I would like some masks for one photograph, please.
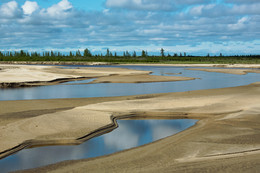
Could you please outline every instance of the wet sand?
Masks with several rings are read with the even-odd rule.
[[[174,172],[217,172],[258,172],[260,163],[260,130],[259,126],[260,104],[260,83],[255,83],[250,85],[238,87],[174,93],[122,97],[100,98],[70,99],[23,101],[4,101],[0,102],[0,117],[1,121],[0,130],[0,151],[4,151],[29,140],[31,145],[48,144],[81,143],[80,137],[95,131],[112,123],[111,116],[116,117],[133,115],[137,118],[182,118],[199,119],[198,123],[194,126],[178,134],[141,147],[136,148],[103,157],[83,160],[63,162],[41,168],[31,170],[25,172]],[[102,134],[102,130],[96,132]]]

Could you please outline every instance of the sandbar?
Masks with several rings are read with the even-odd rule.
[[[144,146],[97,158],[72,161],[67,161],[35,169],[24,171],[27,172],[217,172],[257,172],[260,167],[260,130],[259,125],[260,121],[259,117],[260,113],[260,82],[249,85],[229,88],[204,90],[174,93],[104,98],[62,99],[52,100],[0,101],[0,142],[1,140],[0,148],[1,156],[3,156],[19,145],[24,144],[30,145],[51,144],[78,144],[82,142],[81,137],[93,132],[102,133],[102,129],[112,123],[113,124],[111,117],[160,118],[186,118],[199,120],[196,125],[180,133],[152,143]]]
[[[224,68],[220,69],[211,69],[195,68],[190,68],[186,70],[188,70],[204,71],[209,72],[225,73],[229,74],[244,75],[248,74],[249,73],[260,73],[260,70],[256,69],[222,69]]]
[[[230,68],[251,68],[260,69],[260,64],[159,64],[161,63],[147,64],[149,63],[143,64],[138,63],[134,64],[119,64],[122,66],[127,66],[131,65],[140,66],[161,66],[178,67],[213,67]]]
[[[74,80],[81,80],[85,79],[98,78],[91,83],[133,83],[156,82],[164,82],[175,81],[190,80],[194,80],[195,78],[184,77],[176,76],[167,76],[169,77],[150,75],[152,71],[148,71],[134,70],[125,68],[95,67],[69,68],[64,68],[52,66],[41,66],[37,65],[33,66],[29,65],[0,65],[0,88],[10,88],[31,86],[52,85],[66,82]]]

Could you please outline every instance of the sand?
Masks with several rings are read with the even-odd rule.
[[[174,171],[199,172],[211,172],[215,171],[226,172],[253,172],[259,170],[260,152],[260,130],[259,126],[260,102],[260,83],[255,83],[247,86],[229,88],[173,93],[136,96],[104,98],[69,99],[26,101],[4,101],[0,102],[0,117],[1,121],[0,132],[0,151],[4,151],[24,142],[29,140],[31,145],[48,144],[79,143],[82,141],[76,139],[112,123],[111,116],[118,117],[129,115],[134,115],[140,118],[185,118],[198,119],[199,121],[195,126],[175,135],[141,147],[98,158],[74,161],[68,161],[32,170],[28,172],[143,172],[170,172]],[[1,109],[7,105],[11,105],[12,109]],[[35,106],[27,106],[25,109],[24,105],[29,105],[33,102]],[[31,112],[30,116],[23,112]]]
[[[189,70],[203,71],[210,72],[225,73],[229,74],[244,75],[248,74],[249,73],[260,73],[260,70],[256,69],[209,69],[193,68],[189,68],[191,69],[186,69]]]
[[[120,76],[116,76],[110,77],[112,76],[105,77],[101,77],[89,83],[141,83],[158,82],[168,82],[179,81],[194,80],[195,78],[188,77],[172,76],[164,76],[146,75],[140,75],[136,76],[128,75],[118,75]]]
[[[114,68],[90,67],[84,68],[68,69],[60,68],[52,66],[40,66],[18,65],[0,65],[0,88],[9,88],[30,86],[51,85],[57,84],[69,81],[96,78],[98,78],[91,83],[133,83],[156,82],[164,82],[175,81],[190,80],[194,80],[195,78],[172,76],[160,76],[150,75],[151,71],[134,70],[123,68]]]
[[[260,64],[135,64],[133,65],[140,66],[165,66],[174,67],[172,66],[177,67],[213,67],[230,68],[253,68],[260,69]],[[132,65],[134,64],[121,64],[119,65],[124,66]]]
[[[196,125],[180,133],[144,146],[97,158],[62,162],[44,167],[25,171],[26,172],[258,172],[260,168],[260,130],[259,126],[260,104],[260,82],[249,85],[237,87],[173,93],[118,97],[100,98],[64,99],[42,100],[8,101],[0,101],[0,158],[29,146],[64,144],[79,144],[96,135],[104,133],[116,127],[115,118],[161,118],[186,118],[199,120]],[[60,69],[46,66],[28,70],[40,71],[42,76],[47,77],[43,81],[48,80],[52,77],[56,79],[58,75],[75,78],[79,77],[94,77],[103,82],[109,81],[106,77],[110,77],[111,82],[119,82],[127,79],[133,82],[139,82],[138,76],[149,75],[151,72],[108,68],[77,69]],[[11,67],[5,69],[1,66],[1,71],[6,71]],[[27,81],[29,77],[20,81],[13,82]]]

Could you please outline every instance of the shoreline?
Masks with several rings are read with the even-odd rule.
[[[84,62],[78,61],[80,62],[74,61],[75,62],[71,61],[0,61],[0,65],[78,65],[101,66],[107,66],[112,65],[119,66],[117,65],[124,66],[132,66],[130,65],[139,66],[167,66],[186,67],[212,67],[231,68],[260,68],[260,64],[235,64],[225,63],[227,64],[215,64],[217,63],[211,64],[203,64],[197,63],[185,64],[180,63],[176,64],[152,63],[119,63],[99,62]]]
[[[92,66],[101,65],[99,66],[106,65],[114,65],[114,63],[100,62],[80,62],[74,61],[76,62],[68,61],[0,61],[0,65],[88,65]]]
[[[135,118],[151,118],[159,117],[199,119],[196,125],[182,132],[164,139],[136,148],[102,157],[75,161],[67,161],[43,167],[24,171],[27,172],[59,172],[74,171],[78,172],[89,171],[104,172],[104,170],[111,172],[121,172],[126,169],[131,170],[131,172],[138,172],[152,169],[156,172],[173,171],[179,171],[183,169],[182,165],[185,165],[185,170],[195,170],[194,163],[202,166],[195,168],[201,171],[206,171],[209,167],[203,163],[208,162],[211,169],[215,170],[226,164],[233,164],[228,168],[234,171],[239,165],[245,168],[250,165],[251,171],[258,169],[255,165],[259,156],[260,143],[259,138],[260,132],[258,129],[259,122],[260,82],[238,87],[216,89],[191,91],[187,92],[158,94],[137,96],[128,96],[108,98],[62,99],[52,100],[18,101],[0,101],[0,107],[12,105],[13,109],[0,109],[0,116],[1,122],[0,131],[7,136],[0,140],[5,141],[7,146],[14,143],[11,131],[16,129],[15,134],[28,138],[28,134],[32,135],[33,139],[40,141],[48,141],[68,139],[74,140],[103,127],[111,123],[111,114],[115,117],[135,115]],[[85,114],[77,120],[67,125],[69,129],[60,129],[64,124],[69,122],[82,114]],[[54,112],[46,114],[40,110],[48,108]],[[28,112],[33,112],[29,118],[21,112]],[[50,123],[54,120],[60,122],[53,127]],[[58,125],[59,131],[48,131],[51,127],[56,129]],[[66,108],[69,110],[54,110],[58,108]],[[84,119],[87,117],[92,117],[98,119]],[[48,127],[46,133],[42,130]],[[100,122],[104,122],[102,126],[100,126]],[[248,158],[251,162],[245,162]],[[224,171],[227,169],[221,168],[220,170]],[[33,102],[35,105],[28,105]],[[33,131],[36,136],[30,133]],[[23,137],[19,139],[23,142]],[[8,117],[14,117],[9,120]],[[27,104],[27,108],[23,106]],[[19,143],[18,139],[14,139]]]

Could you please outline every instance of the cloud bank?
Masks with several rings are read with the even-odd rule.
[[[260,2],[257,0],[226,0],[221,3],[217,1],[193,0],[164,0],[160,1],[154,0],[105,0],[103,10],[79,10],[73,6],[73,1],[66,0],[62,0],[45,8],[41,7],[37,1],[4,1],[0,1],[0,46],[1,50],[13,50],[17,49],[32,50],[48,50],[52,49],[56,50],[83,49],[88,46],[92,51],[102,50],[108,47],[116,51],[125,50],[137,50],[145,49],[149,51],[156,51],[163,47],[169,52],[187,52],[191,54],[221,53],[230,54],[259,54],[260,32]]]

